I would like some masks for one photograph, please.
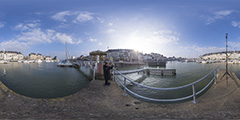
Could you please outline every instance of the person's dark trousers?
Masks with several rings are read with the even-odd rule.
[[[108,85],[108,81],[109,80],[105,79],[105,85]]]

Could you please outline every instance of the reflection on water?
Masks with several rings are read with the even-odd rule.
[[[1,75],[3,75],[4,68],[6,71],[7,75],[4,77],[1,76],[0,79],[2,82],[4,84],[9,88],[15,92],[23,95],[35,98],[56,98],[70,95],[75,93],[84,87],[90,82],[91,78],[92,77],[89,77],[91,74],[90,70],[85,69],[87,70],[82,69],[82,71],[79,70],[74,68],[64,67],[58,67],[57,68],[56,63],[33,63],[29,64],[19,63],[12,63],[8,64],[1,64],[0,69]]]

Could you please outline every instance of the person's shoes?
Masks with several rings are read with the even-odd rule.
[[[110,84],[110,83],[109,81],[106,85],[105,83],[105,86],[109,86]]]

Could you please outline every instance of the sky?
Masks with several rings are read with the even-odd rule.
[[[21,52],[26,56],[30,53],[40,53],[43,55],[58,56],[59,59],[65,59],[65,41],[67,44],[70,56],[89,55],[90,51],[100,50],[105,51],[109,49],[133,49],[140,52],[147,53],[153,52],[162,54],[168,57],[172,56],[189,58],[198,57],[206,53],[225,51],[226,32],[228,35],[228,44],[229,50],[240,50],[240,1],[236,0],[0,0],[0,50],[17,51]]]

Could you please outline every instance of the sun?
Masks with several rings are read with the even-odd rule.
[[[150,43],[149,38],[147,34],[143,32],[139,31],[135,31],[128,35],[128,38],[126,38],[125,43],[123,47],[127,49],[132,49],[136,51],[143,52],[147,52],[151,51],[153,46],[151,42]]]

